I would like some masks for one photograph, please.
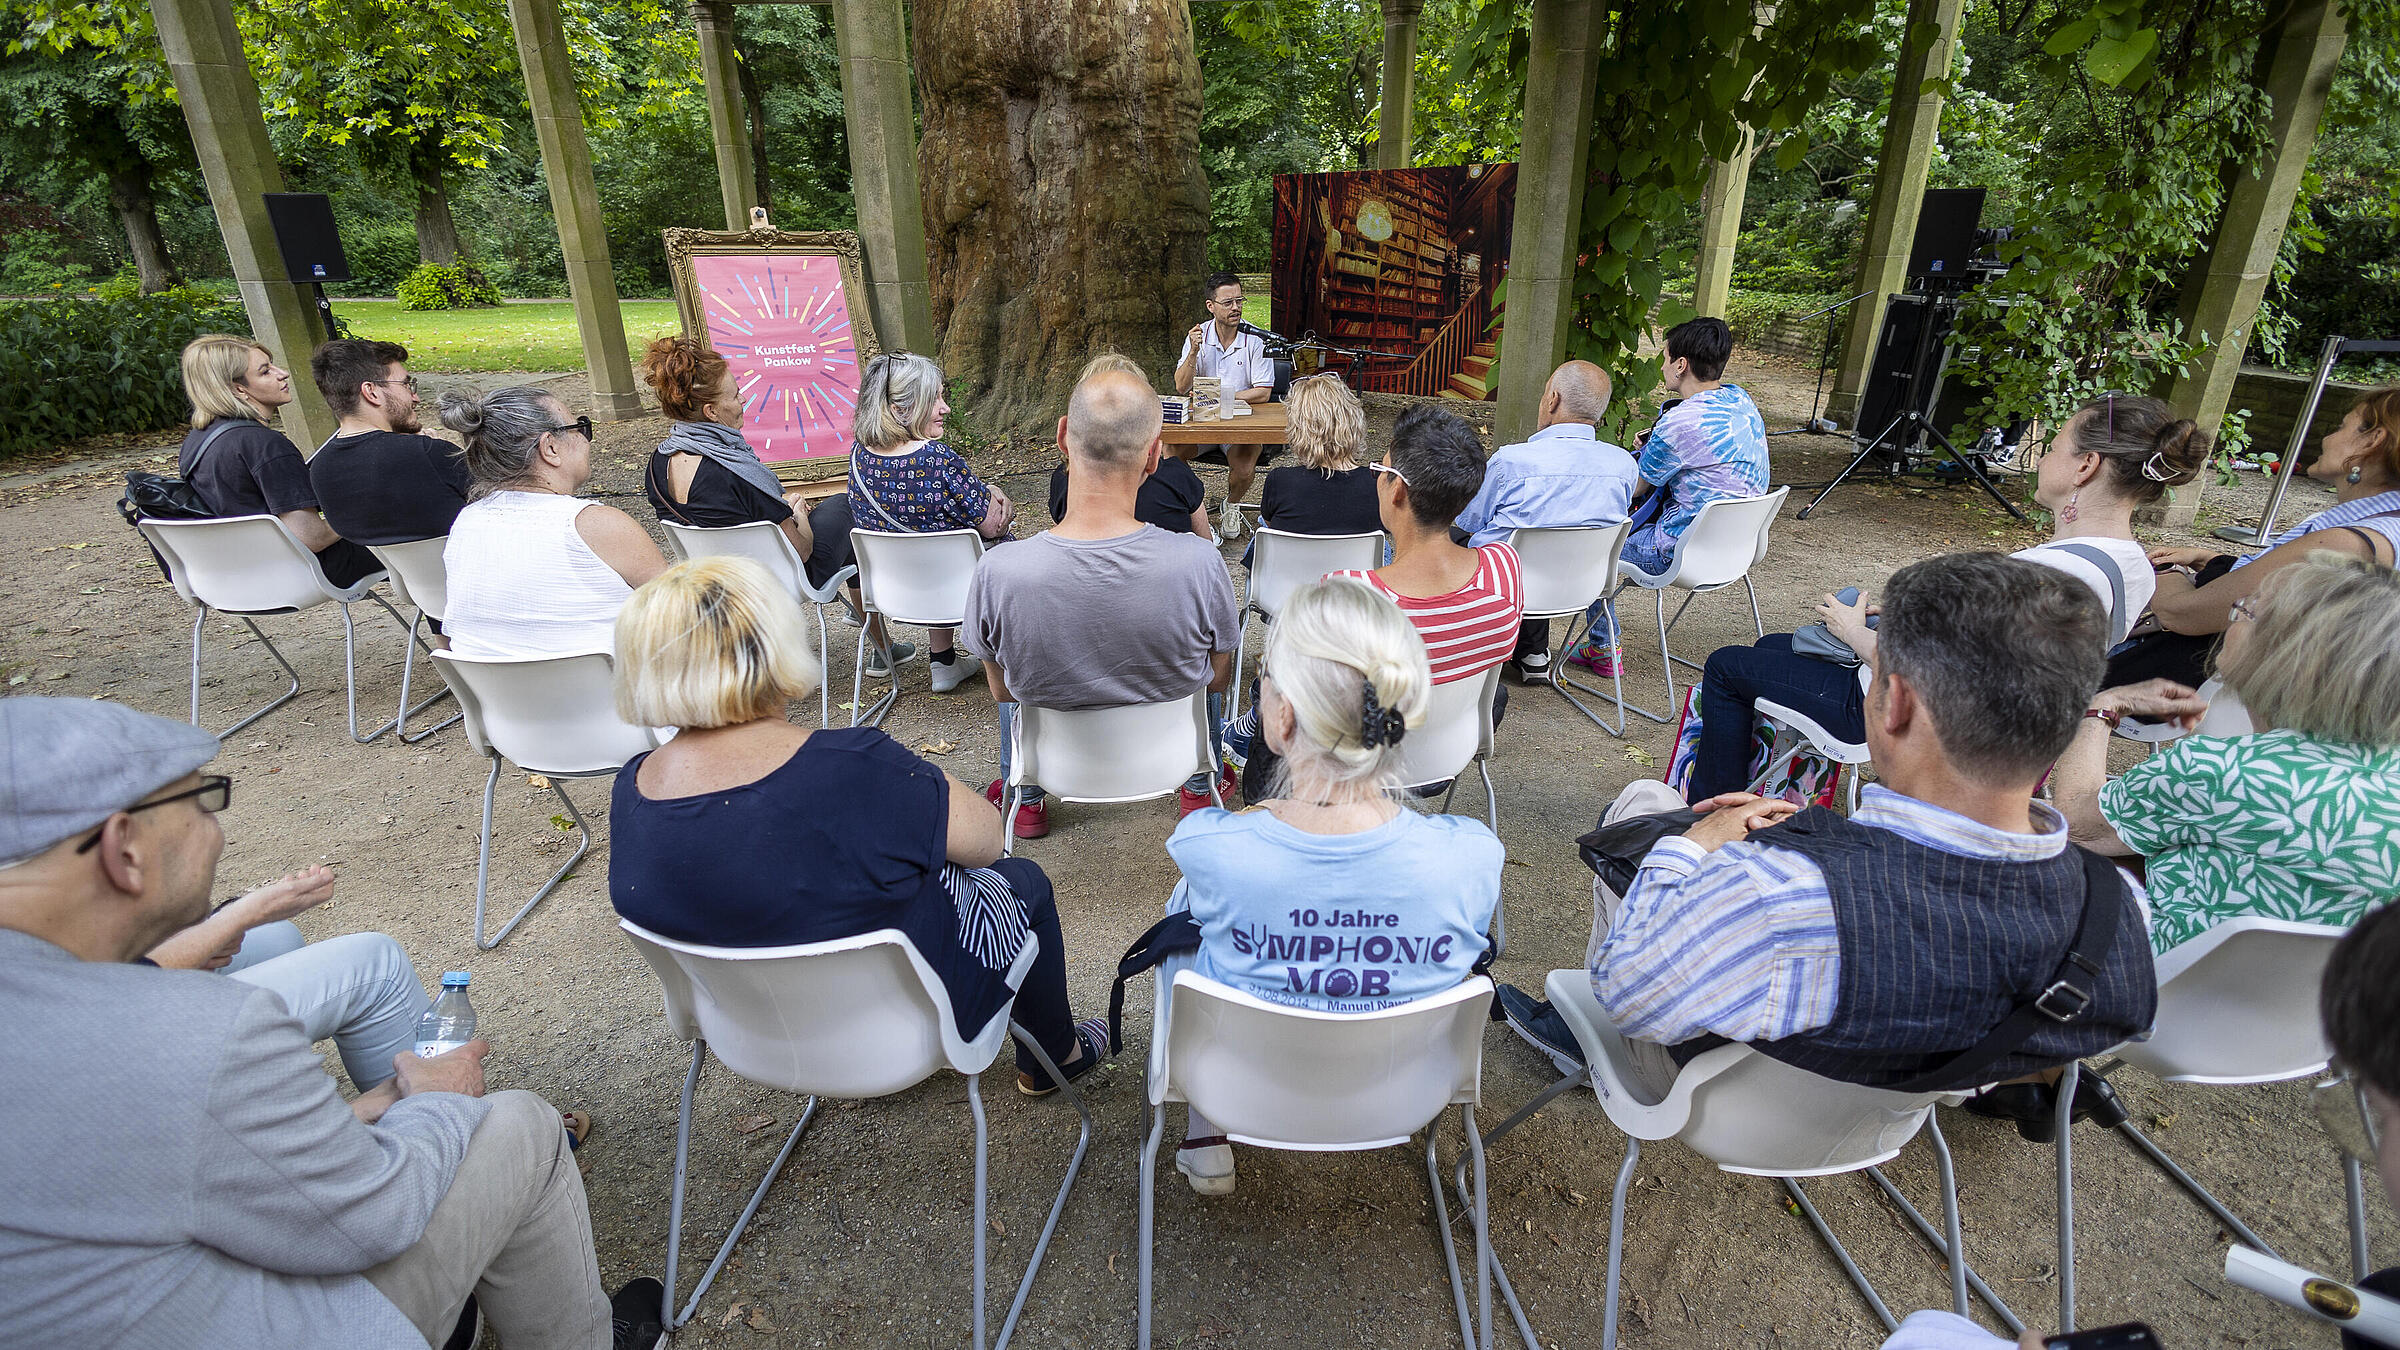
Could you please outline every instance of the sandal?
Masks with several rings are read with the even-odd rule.
[[[571,1156],[574,1156],[580,1171],[584,1166],[584,1162],[579,1151],[594,1128],[591,1115],[587,1112],[577,1110],[560,1112],[562,1127],[565,1131]]]
[[[1065,1080],[1071,1082],[1084,1076],[1110,1058],[1106,1019],[1096,1017],[1077,1022],[1073,1028],[1081,1054],[1078,1059],[1061,1068]],[[1020,1070],[1017,1075],[1017,1089],[1023,1095],[1034,1098],[1046,1097],[1058,1091],[1059,1084],[1049,1081],[1047,1075],[1037,1068],[1031,1071]]]

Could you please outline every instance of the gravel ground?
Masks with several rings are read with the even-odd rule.
[[[304,696],[227,744],[221,763],[238,781],[218,887],[223,895],[319,860],[343,873],[336,901],[300,921],[313,937],[373,928],[400,938],[425,974],[471,967],[495,1086],[528,1087],[597,1115],[588,1182],[602,1270],[610,1284],[661,1268],[683,1049],[665,1032],[652,976],[615,932],[605,896],[606,785],[575,786],[602,844],[498,952],[476,953],[469,936],[482,765],[454,728],[421,745],[351,746],[344,737],[339,616],[321,610],[262,622],[304,673]],[[888,1100],[828,1105],[679,1345],[932,1346],[966,1342],[971,1147],[962,1084],[946,1074]],[[1456,1338],[1416,1147],[1363,1154],[1242,1153],[1239,1194],[1203,1203],[1164,1168],[1158,1208],[1158,1339],[1167,1345],[1439,1347]],[[188,614],[111,508],[122,472],[165,454],[156,439],[14,461],[0,483],[0,668],[15,692],[109,697],[172,717],[185,712]],[[1717,1172],[1678,1146],[1642,1154],[1627,1219],[1624,1340],[1630,1347],[1871,1346],[1880,1338],[1868,1311],[1771,1182]],[[2087,1127],[2077,1133],[2078,1283],[2084,1325],[2143,1318],[2171,1345],[2331,1345],[2330,1334],[2223,1282],[2223,1234],[2128,1147]],[[1550,968],[1578,964],[1587,933],[1589,881],[1571,843],[1626,781],[1656,773],[1667,732],[1637,719],[1620,741],[1538,691],[1519,691],[1495,755],[1512,945],[1497,976],[1537,988]],[[2339,1171],[2307,1112],[2305,1085],[2220,1089],[2163,1085],[2128,1071],[2117,1079],[2139,1122],[2289,1257],[2332,1271],[2346,1264]],[[1624,1145],[1586,1093],[1563,1098],[1492,1151],[1494,1237],[1545,1345],[1598,1342],[1610,1193]],[[1101,1131],[1019,1334],[1030,1345],[1125,1345],[1134,1335],[1136,1154],[1147,1125],[1139,1056],[1148,1040],[1146,985],[1128,1000],[1128,1054],[1089,1081]],[[2021,547],[2040,538],[1974,492],[1873,482],[1843,490],[1811,521],[1783,519],[1755,583],[1769,626],[1790,628],[1822,590],[1880,583],[1897,565],[1940,550]],[[1175,813],[1165,805],[1053,808],[1054,834],[1024,848],[1056,881],[1078,1007],[1100,1012],[1117,955],[1159,912],[1176,876],[1162,847]],[[2039,1327],[2056,1322],[2053,1155],[1990,1123],[1946,1112],[1976,1269]],[[801,1104],[710,1067],[695,1118],[684,1284],[720,1240]],[[1009,1092],[1005,1066],[990,1081],[994,1331],[1073,1141],[1070,1111]],[[1941,1304],[1945,1277],[1864,1178],[1837,1176],[1812,1191],[1895,1309]],[[935,698],[920,662],[904,671],[890,731],[972,784],[997,773],[992,710],[980,684]],[[545,794],[511,773],[498,800],[494,907],[526,894],[571,847]],[[272,695],[267,664],[236,625],[212,620],[203,713],[213,726]],[[597,493],[646,520],[637,465],[663,431],[656,417],[603,427]],[[1483,1067],[1487,1125],[1539,1091],[1547,1066],[1512,1037],[1494,1032]],[[389,619],[362,612],[361,698],[378,710],[397,697],[399,636]],[[1702,598],[1675,636],[1683,656],[1753,636],[1740,596]],[[1806,418],[1811,370],[1737,364],[1776,428]],[[988,452],[983,463],[1040,525],[1050,450]],[[1795,435],[1774,442],[1778,478],[1822,479],[1846,456],[1846,441]],[[2208,494],[2203,526],[2255,513],[2265,485],[2251,475]],[[1931,1151],[1920,1139],[1888,1171],[1921,1206],[1936,1197]],[[1656,655],[1634,638],[1628,692],[1653,707],[1663,698]],[[2399,1233],[2379,1194],[2370,1225],[2387,1258]],[[2326,499],[2304,483],[2282,512],[2287,523]],[[1388,433],[1393,404],[1378,399],[1370,435]],[[1461,1144],[1455,1115],[1439,1127],[1446,1157]],[[582,377],[540,376],[575,401]]]

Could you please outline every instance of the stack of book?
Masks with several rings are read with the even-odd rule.
[[[1161,396],[1163,422],[1168,425],[1182,424],[1189,420],[1189,402],[1186,398],[1175,396]]]

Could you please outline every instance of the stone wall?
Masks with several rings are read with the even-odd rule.
[[[2279,458],[2289,445],[2294,426],[2314,375],[2289,373],[2262,367],[2244,366],[2236,379],[2230,404],[2231,410],[2249,409],[2247,428],[2253,450],[2270,450]],[[2353,405],[2373,386],[2339,381],[2328,382],[2309,433],[2301,464],[2313,462],[2324,436],[2335,430]]]

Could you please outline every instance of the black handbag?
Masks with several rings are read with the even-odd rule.
[[[194,521],[219,518],[184,477],[129,470],[125,477],[126,489],[115,506],[129,527],[137,529],[142,520]],[[193,463],[196,468],[202,456],[224,432],[241,423],[239,419],[221,417],[213,421],[194,450]],[[171,581],[173,576],[165,560],[153,547],[151,552],[163,575]]]
[[[1684,834],[1702,817],[1700,812],[1687,808],[1602,823],[1576,840],[1579,854],[1586,865],[1620,897],[1628,892],[1644,858],[1662,837]]]

